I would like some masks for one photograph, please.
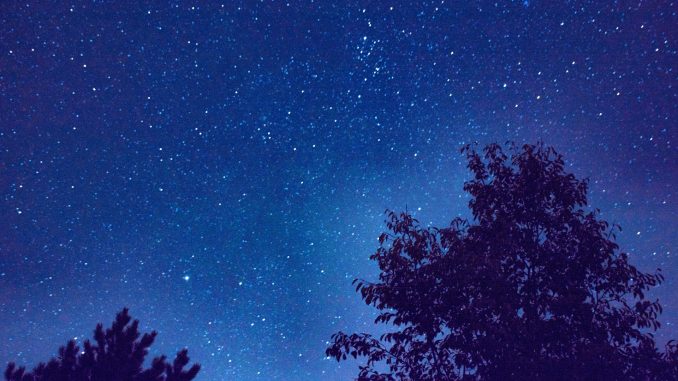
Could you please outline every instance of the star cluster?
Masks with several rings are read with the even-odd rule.
[[[402,2],[266,1],[224,2],[1,2],[0,7],[0,322],[0,360],[31,365],[48,358],[68,338],[88,338],[97,322],[109,323],[124,305],[145,329],[160,332],[154,350],[171,355],[183,346],[202,367],[199,380],[345,380],[356,374],[355,363],[338,364],[324,357],[325,344],[335,330],[373,332],[374,312],[362,304],[351,285],[353,277],[375,277],[377,267],[367,259],[376,248],[386,208],[411,211],[424,222],[441,225],[468,211],[462,184],[469,175],[458,149],[469,142],[546,142],[564,155],[572,172],[591,179],[590,201],[609,221],[621,224],[620,245],[644,272],[662,267],[667,281],[652,294],[663,301],[661,340],[678,336],[676,218],[678,87],[678,2],[427,1],[406,5]]]

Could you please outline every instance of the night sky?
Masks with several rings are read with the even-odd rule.
[[[590,201],[607,220],[623,225],[618,242],[642,271],[663,268],[667,281],[652,294],[664,303],[659,342],[678,335],[678,236],[676,232],[678,169],[678,3],[665,1],[575,1],[423,2],[409,7],[395,1],[256,1],[217,3],[183,2],[144,4],[130,1],[20,2],[6,0],[0,8],[0,366],[11,360],[30,366],[48,359],[69,338],[89,338],[97,322],[109,324],[124,305],[145,329],[159,332],[152,356],[188,347],[191,358],[204,366],[198,380],[345,380],[357,374],[357,365],[325,359],[324,348],[333,332],[374,332],[375,311],[365,306],[350,284],[354,277],[375,278],[378,268],[367,258],[376,250],[386,209],[409,210],[425,224],[444,225],[457,215],[469,215],[462,183],[470,177],[459,149],[469,142],[546,142],[564,155],[570,171],[591,181]]]

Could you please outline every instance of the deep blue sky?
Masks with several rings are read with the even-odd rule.
[[[216,3],[184,2],[9,2],[0,5],[0,365],[12,359],[29,366],[52,355],[66,339],[88,337],[97,322],[111,323],[116,311],[127,305],[145,329],[159,330],[155,351],[170,354],[186,345],[192,358],[204,365],[198,380],[341,380],[357,374],[356,364],[338,364],[323,357],[326,342],[334,331],[372,331],[374,313],[364,306],[349,282],[355,277],[374,277],[377,267],[367,259],[376,248],[386,208],[413,211],[421,220],[440,225],[467,211],[461,183],[469,177],[458,149],[468,142],[543,141],[561,151],[576,176],[591,178],[591,204],[602,209],[603,217],[624,227],[618,241],[643,271],[662,267],[667,280],[656,293],[665,307],[660,338],[678,337],[678,269],[675,190],[678,183],[678,3],[665,1],[498,1],[436,1],[407,6],[395,1],[260,1]]]

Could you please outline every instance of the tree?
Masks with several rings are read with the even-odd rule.
[[[615,231],[621,229],[599,218],[599,209],[587,210],[587,182],[565,171],[563,158],[555,150],[541,144],[520,146],[510,145],[505,149],[495,143],[478,152],[474,146],[463,147],[473,179],[464,183],[463,189],[470,194],[471,221],[456,218],[445,228],[424,227],[408,213],[387,212],[387,231],[379,237],[380,246],[370,258],[376,261],[381,271],[377,283],[356,279],[354,283],[365,302],[381,311],[375,321],[397,328],[376,338],[368,334],[335,333],[325,354],[339,361],[348,357],[366,357],[366,363],[359,368],[358,380],[505,380],[677,379],[678,347],[672,342],[663,354],[657,350],[651,332],[659,328],[660,302],[646,299],[645,292],[663,280],[660,270],[653,274],[643,273],[630,264],[626,253],[620,251],[615,241]]]
[[[141,336],[138,330],[138,320],[132,320],[125,307],[116,317],[111,328],[104,330],[102,324],[98,324],[94,332],[95,344],[85,340],[83,352],[72,339],[66,346],[60,348],[58,356],[47,363],[41,363],[31,372],[26,372],[24,367],[17,368],[14,363],[9,363],[5,372],[5,380],[12,381],[189,381],[194,379],[201,367],[195,363],[189,370],[183,370],[189,361],[186,349],[180,350],[172,363],[167,362],[165,356],[155,358],[149,369],[143,369],[143,362],[157,334],[155,331]]]

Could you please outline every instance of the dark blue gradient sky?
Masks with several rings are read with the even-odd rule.
[[[343,380],[357,373],[355,363],[338,364],[323,357],[326,342],[334,331],[373,331],[374,312],[364,306],[349,282],[355,277],[375,277],[376,267],[367,259],[376,247],[386,208],[413,211],[422,221],[440,225],[468,212],[461,184],[469,176],[458,148],[469,142],[545,142],[560,151],[576,176],[591,178],[590,202],[610,221],[624,226],[618,241],[643,271],[662,267],[667,280],[655,293],[663,302],[661,340],[678,336],[678,269],[676,221],[678,86],[678,3],[666,1],[574,1],[424,2],[407,6],[394,1],[214,2],[1,2],[0,9],[0,364],[12,360],[31,365],[52,355],[66,339],[88,337],[98,321],[109,323],[120,308],[127,305],[145,328],[160,331],[155,351],[170,354],[186,345],[192,358],[204,365],[199,380]]]

